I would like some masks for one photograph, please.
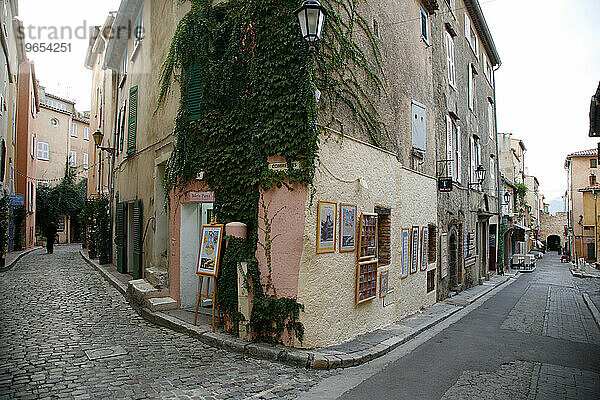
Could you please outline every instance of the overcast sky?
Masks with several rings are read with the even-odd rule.
[[[549,201],[563,195],[566,188],[566,175],[563,167],[565,156],[570,152],[596,147],[598,141],[588,138],[590,97],[594,94],[600,80],[600,0],[482,0],[481,4],[503,64],[496,74],[498,125],[500,132],[511,132],[526,143],[526,161],[530,174],[537,176],[543,193]],[[33,26],[28,42],[49,42],[50,27],[70,26],[76,34],[91,26],[102,25],[109,11],[118,9],[120,0],[56,0],[52,1],[20,0],[20,15],[26,27]],[[91,73],[83,67],[89,36],[86,29],[85,38],[67,37],[57,42],[72,43],[71,53],[56,54],[28,52],[29,57],[35,62],[37,75],[41,82],[51,92],[76,100],[78,110],[89,110],[91,85]],[[39,27],[47,27],[39,38]]]

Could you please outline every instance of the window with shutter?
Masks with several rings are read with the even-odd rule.
[[[133,271],[132,271],[134,279],[142,279],[142,248],[143,244],[142,242],[143,228],[143,224],[142,201],[137,199],[134,203],[133,212],[134,212],[133,219],[133,258],[132,263]]]
[[[491,102],[488,102],[488,130],[490,139],[494,139],[494,115],[493,106]]]
[[[127,273],[126,256],[124,234],[125,208],[125,204],[117,202],[116,206],[115,221],[115,241],[117,253],[117,270],[121,273]],[[118,202],[118,196],[117,199]]]
[[[129,105],[129,111],[128,132],[127,149],[127,153],[130,154],[134,153],[136,149],[137,118],[138,98],[138,87],[137,86],[130,88]]]
[[[470,110],[474,110],[475,85],[474,80],[472,64],[468,64],[468,102],[469,108]]]
[[[412,147],[422,150],[426,150],[426,111],[425,107],[418,103],[414,101],[412,103]]]
[[[451,117],[447,115],[446,118],[446,167],[446,176],[452,178],[452,180],[455,180],[454,171],[453,151],[452,128],[452,124]]]
[[[453,126],[453,130],[455,133],[457,147],[456,145],[456,158],[455,156],[456,161],[457,177],[457,182],[460,183],[462,182],[462,142],[460,132],[460,127],[452,120]]]
[[[199,64],[193,64],[187,68],[187,88],[185,100],[185,104],[187,112],[187,118],[189,122],[201,118],[202,112],[201,108],[202,90],[202,85],[201,72]]]
[[[428,225],[429,230],[429,234],[428,239],[429,240],[428,247],[428,263],[432,263],[436,261],[437,238],[436,227],[435,225],[431,224]]]
[[[453,37],[451,35],[448,31],[445,31],[446,45],[446,54],[447,62],[448,76],[449,84],[454,87],[456,86],[455,58],[454,41]]]

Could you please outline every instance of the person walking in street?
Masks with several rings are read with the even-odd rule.
[[[57,231],[56,225],[52,221],[48,226],[46,231],[47,245],[47,251],[48,255],[53,253],[53,248]]]

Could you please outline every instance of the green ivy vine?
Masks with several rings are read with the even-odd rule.
[[[360,16],[357,0],[324,0],[330,16],[321,50],[313,57],[309,54],[293,12],[300,4],[300,0],[232,0],[213,6],[211,0],[189,0],[192,9],[179,22],[161,72],[158,107],[165,102],[175,81],[181,89],[181,100],[174,131],[176,139],[165,176],[164,186],[167,193],[181,194],[200,171],[204,171],[205,182],[215,193],[215,209],[218,222],[242,221],[248,226],[247,240],[231,240],[223,255],[218,281],[219,308],[237,315],[237,266],[239,261],[248,261],[248,286],[253,296],[253,306],[249,324],[258,340],[278,340],[285,328],[302,341],[304,329],[298,319],[303,306],[294,299],[277,297],[269,275],[262,282],[255,254],[258,246],[258,215],[260,191],[297,183],[310,185],[313,179],[319,141],[315,89],[325,94],[325,100],[319,103],[335,121],[336,108],[343,104],[355,115],[358,125],[372,137],[374,143],[380,145],[386,131],[368,91],[359,85],[359,75],[364,76],[376,92],[383,90],[379,49],[365,19]],[[202,88],[199,102],[202,118],[189,121],[185,97],[193,83],[190,76],[201,76]],[[365,33],[376,61],[374,68],[368,63],[369,57],[354,40],[359,30]],[[284,156],[289,168],[284,172],[275,172],[268,169],[268,156]],[[298,161],[299,168],[291,169],[293,161]],[[263,245],[272,246],[269,239]]]

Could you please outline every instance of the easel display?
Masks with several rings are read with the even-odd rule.
[[[217,287],[216,280],[218,273],[219,259],[224,225],[211,223],[202,226],[196,274],[200,277],[200,281],[197,302],[194,319],[194,325],[196,325],[199,306],[202,298],[210,299],[212,302],[212,330],[215,331],[215,312],[217,293]],[[202,293],[203,282],[204,278],[208,279],[213,278],[214,282],[212,294],[209,291],[209,286],[207,283],[206,294]]]

